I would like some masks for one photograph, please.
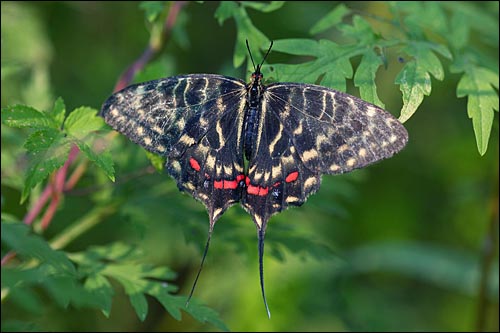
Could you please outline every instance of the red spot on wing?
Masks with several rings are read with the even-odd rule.
[[[194,158],[190,158],[189,162],[191,167],[196,171],[197,171],[197,172],[201,170],[201,168],[198,162]]]
[[[224,180],[223,183],[223,188],[226,189],[236,189],[238,186],[238,181],[236,180],[228,181],[230,180]]]
[[[269,188],[267,187],[259,187],[259,191],[258,195],[261,196],[266,196],[268,194]]]
[[[268,194],[269,190],[269,188],[267,187],[263,187],[252,185],[251,184],[247,186],[247,193],[251,195],[265,196]]]
[[[295,172],[291,172],[285,179],[286,182],[289,183],[294,181],[297,180],[299,174],[296,170]]]
[[[246,176],[242,174],[241,174],[237,176],[235,180],[224,180],[214,181],[214,188],[219,189],[237,189],[239,185],[239,182],[245,178]]]

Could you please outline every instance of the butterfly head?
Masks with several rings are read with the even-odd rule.
[[[250,50],[248,40],[246,40],[246,44],[250,57],[251,60],[254,67],[254,71],[251,76],[252,82],[259,82],[263,79],[263,74],[261,73],[261,69],[263,64],[267,57],[270,52],[273,45],[273,41],[271,41],[269,48],[264,57],[261,63],[256,66],[252,56],[252,54]]]

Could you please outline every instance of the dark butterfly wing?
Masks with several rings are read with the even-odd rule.
[[[251,185],[259,189],[256,195],[251,194],[248,187],[242,198],[242,204],[251,215],[259,228],[264,228],[270,216],[292,205],[301,205],[313,193],[319,189],[322,173],[335,174],[347,172],[392,156],[404,147],[408,139],[407,131],[397,119],[386,111],[351,95],[319,86],[291,83],[277,83],[265,87],[262,103],[262,110],[265,115],[260,128],[261,141],[256,142],[256,158],[250,161],[248,177]]]
[[[244,112],[246,91],[244,81],[217,75],[201,75],[195,74],[167,78],[129,86],[111,96],[104,104],[101,113],[109,125],[149,151],[168,157],[167,168],[170,175],[174,177],[180,190],[186,191],[205,204],[210,215],[211,228],[219,216],[232,204],[241,198],[241,187],[235,185],[241,178],[243,171],[243,158],[241,144],[242,113]]]

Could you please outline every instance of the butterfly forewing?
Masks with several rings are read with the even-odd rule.
[[[336,174],[350,171],[389,157],[401,150],[407,142],[408,136],[406,130],[396,118],[386,111],[376,106],[348,94],[319,86],[291,83],[280,83],[267,86],[264,99],[283,124],[285,130],[292,134],[292,142],[300,158],[299,162],[303,163],[310,171],[321,173]]]
[[[241,144],[241,133],[246,91],[245,83],[239,80],[217,75],[201,75],[195,74],[167,78],[130,86],[111,96],[103,105],[102,114],[108,124],[147,150],[167,157],[167,171],[176,179],[179,189],[186,191],[204,203],[210,213],[212,222],[222,214],[227,207],[241,198],[241,187],[234,185],[240,180],[243,173],[243,158]]]

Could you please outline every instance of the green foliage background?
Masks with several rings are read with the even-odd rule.
[[[410,135],[409,145],[398,156],[352,174],[324,177],[321,190],[301,208],[288,210],[271,219],[266,237],[265,278],[272,319],[268,321],[259,291],[255,226],[241,208],[233,207],[216,223],[210,251],[193,300],[187,309],[183,306],[197,271],[209,227],[203,205],[179,193],[172,178],[151,170],[151,163],[142,149],[121,136],[111,136],[96,112],[111,93],[120,75],[136,60],[148,45],[162,45],[160,32],[171,3],[155,2],[132,3],[62,2],[40,3],[2,2],[2,153],[2,259],[13,250],[18,256],[2,266],[2,330],[41,330],[207,331],[220,330],[253,331],[312,331],[357,330],[382,331],[433,330],[437,331],[498,330],[498,114],[498,2],[333,2],[259,2],[190,3],[181,9],[169,39],[160,52],[134,79],[140,81],[186,73],[214,73],[247,79],[251,68],[243,41],[248,38],[257,62],[272,40],[276,42],[263,70],[266,79],[315,83],[346,91],[382,106],[404,121]],[[31,228],[20,223],[39,197],[52,172],[63,165],[74,143],[82,151],[76,162],[85,165],[85,173],[74,189],[67,190],[48,228],[44,231],[38,218]]]

